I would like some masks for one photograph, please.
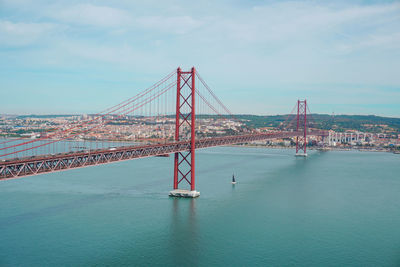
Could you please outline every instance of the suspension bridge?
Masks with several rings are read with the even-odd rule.
[[[200,196],[195,187],[195,153],[196,149],[252,142],[253,141],[288,138],[296,138],[296,156],[307,156],[307,136],[327,136],[328,132],[310,127],[311,114],[306,100],[298,100],[291,112],[275,131],[262,131],[250,128],[230,111],[214,93],[193,66],[189,71],[175,70],[150,87],[133,97],[85,119],[68,123],[60,127],[50,128],[41,133],[39,138],[31,139],[19,138],[0,141],[0,180],[4,180],[116,162],[154,156],[174,155],[173,178],[173,189],[170,194],[174,196],[195,197]],[[127,138],[134,142],[111,142],[104,138],[105,134],[113,136],[117,139]]]

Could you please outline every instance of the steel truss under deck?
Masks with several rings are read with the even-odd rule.
[[[16,178],[27,176],[91,166],[110,163],[120,161],[169,154],[187,151],[191,149],[190,139],[186,141],[173,142],[162,144],[158,144],[142,146],[133,146],[117,148],[114,150],[92,150],[84,152],[62,153],[56,155],[46,156],[37,156],[29,158],[17,159],[10,160],[0,163],[0,180]],[[301,132],[279,132],[275,133],[263,133],[231,136],[216,138],[209,138],[196,140],[195,145],[196,149],[235,144],[244,143],[261,140],[295,137],[304,134]],[[325,136],[328,134],[324,131],[314,131],[306,134],[313,135]]]

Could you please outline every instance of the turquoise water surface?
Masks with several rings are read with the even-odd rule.
[[[306,159],[294,157],[294,150],[230,147],[221,147],[197,151],[197,189],[202,193],[199,199],[175,199],[167,197],[172,185],[173,158],[147,158],[5,181],[0,181],[0,266],[92,266],[96,265],[179,266],[400,266],[400,155],[384,153],[336,151],[322,152],[311,151]],[[229,182],[234,171],[238,183],[234,186]]]

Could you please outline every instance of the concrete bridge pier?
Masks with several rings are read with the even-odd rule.
[[[200,196],[200,192],[195,190],[189,191],[191,190],[179,189],[175,189],[169,192],[169,196],[174,197],[194,198],[198,197]]]

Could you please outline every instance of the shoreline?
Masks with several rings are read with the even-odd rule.
[[[400,154],[400,151],[396,150],[394,151],[387,149],[383,148],[381,149],[373,148],[369,149],[357,148],[349,148],[331,147],[327,147],[328,149],[323,152],[334,151],[348,151],[371,152],[383,152],[396,154]],[[273,146],[245,144],[246,145],[231,144],[233,145],[225,145],[225,147],[240,147],[259,148],[282,149],[295,149],[295,146],[288,146],[290,147],[284,146]],[[135,141],[137,142],[133,141],[113,140],[114,141],[107,140],[103,140],[102,142],[119,143],[137,143],[135,144],[141,143],[145,143],[147,142]],[[63,140],[66,142],[101,142],[100,140]],[[317,150],[320,148],[308,147],[306,148],[309,150]],[[21,140],[33,140],[35,139],[27,138],[21,138]],[[8,139],[9,141],[9,138],[0,137],[0,140],[4,139]],[[49,140],[55,140],[53,139],[46,139]]]
[[[397,154],[390,150],[384,149],[370,149],[350,148],[339,148],[329,147],[328,150],[327,150],[323,152],[336,151],[349,151],[368,152],[383,152]],[[277,149],[285,149],[294,150],[297,148],[295,147],[275,146],[256,145],[252,145],[246,144],[248,145],[226,145],[226,147],[238,147],[257,148]],[[318,150],[318,148],[308,148],[307,146],[307,150]]]

